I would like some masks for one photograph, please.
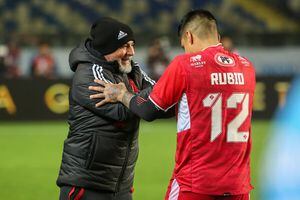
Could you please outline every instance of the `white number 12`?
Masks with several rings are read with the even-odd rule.
[[[227,142],[247,142],[249,137],[249,132],[238,132],[239,127],[243,124],[247,117],[249,113],[249,93],[233,93],[227,100],[226,107],[229,109],[233,108],[237,108],[238,103],[242,103],[242,110],[238,113],[236,117],[229,122],[227,126]],[[211,141],[214,141],[222,132],[222,95],[219,93],[213,93],[209,94],[204,98],[203,103],[204,107],[211,107],[212,111],[211,118]]]

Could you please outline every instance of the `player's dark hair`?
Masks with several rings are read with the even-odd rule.
[[[192,21],[196,18],[199,17],[203,19],[206,19],[210,21],[214,21],[217,25],[217,21],[216,19],[212,14],[212,13],[206,10],[200,9],[195,9],[197,10],[192,10],[185,14],[181,20],[181,21],[178,27],[178,37],[181,38],[183,31],[188,23]]]

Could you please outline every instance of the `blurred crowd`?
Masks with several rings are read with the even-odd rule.
[[[31,45],[34,36],[41,36],[46,37],[54,45],[73,46],[76,41],[84,36],[91,23],[97,18],[105,16],[110,16],[131,25],[134,30],[136,38],[144,43],[148,43],[149,39],[153,37],[153,34],[166,35],[172,40],[176,40],[176,34],[173,34],[182,15],[192,8],[201,8],[209,10],[214,13],[218,13],[217,18],[219,22],[219,26],[223,31],[230,32],[235,34],[235,40],[239,39],[245,44],[266,44],[265,40],[274,42],[268,34],[275,34],[280,35],[280,42],[285,45],[291,40],[291,36],[299,45],[298,35],[300,31],[300,26],[299,22],[300,14],[300,0],[261,0],[245,1],[223,0],[202,1],[196,0],[177,0],[173,1],[165,0],[139,0],[141,1],[129,0],[114,1],[108,0],[46,0],[42,1],[34,0],[30,0],[26,1],[22,0],[0,0],[0,7],[1,14],[0,23],[0,39],[8,37],[13,33],[19,35],[21,45]],[[255,37],[252,35],[259,35],[263,37]],[[247,34],[247,39],[242,38]]]
[[[5,44],[0,45],[0,78],[12,79],[26,77],[37,79],[41,78],[46,79],[53,79],[62,77],[58,69],[64,66],[59,66],[57,61],[53,53],[52,47],[49,43],[42,40],[38,42],[33,46],[34,50],[28,63],[25,64],[28,66],[29,71],[26,75],[20,71],[20,67],[22,48],[18,44],[17,40],[11,40]],[[171,43],[168,37],[165,36],[161,37],[157,37],[151,40],[150,41],[147,47],[147,53],[145,58],[145,62],[143,67],[145,71],[147,71],[150,77],[157,81],[163,73],[168,65],[171,59],[170,53],[171,49]],[[225,35],[220,39],[224,47],[230,51],[236,52],[233,41],[229,35]]]
[[[7,45],[0,45],[0,77],[3,78],[16,78],[20,76],[19,64],[20,50],[16,42],[16,41],[11,40]]]
[[[160,76],[161,76],[168,65],[170,61],[170,57],[169,57],[168,53],[170,49],[170,43],[168,39],[169,38],[163,37],[161,38],[156,38],[152,41],[151,42],[148,48],[148,52],[146,61],[147,67],[148,73],[149,71],[149,76],[156,81],[158,80]]]
[[[55,59],[51,51],[51,46],[47,42],[41,41],[35,46],[35,52],[30,60],[29,66],[30,72],[29,76],[33,78],[40,78],[51,79],[59,77],[57,73],[57,68]],[[11,40],[6,44],[0,45],[0,77],[8,79],[19,78],[23,76],[20,69],[20,63],[21,49],[18,44],[17,40]]]
[[[40,78],[46,79],[50,79],[59,78],[58,68],[63,66],[58,66],[50,44],[44,41],[39,41],[34,47],[34,52],[31,56],[30,62],[26,64],[29,69],[29,74],[25,76],[37,79]],[[168,64],[170,60],[168,53],[170,47],[170,43],[167,37],[163,37],[161,38],[155,38],[150,44],[148,48],[146,59],[146,70],[153,79],[157,80],[161,76]],[[0,78],[12,79],[24,77],[25,75],[21,73],[20,67],[21,57],[22,52],[21,48],[16,40],[12,40],[5,44],[0,44]]]
[[[180,17],[191,8],[203,8],[218,13],[219,26],[222,32],[235,33],[229,37],[224,35],[222,42],[228,50],[236,51],[233,47],[232,36],[239,46],[249,46],[254,45],[266,46],[271,45],[294,46],[300,44],[300,22],[300,0],[265,0],[243,1],[221,0],[206,1],[192,0],[177,0],[172,3],[167,0],[143,0],[139,1],[129,0],[123,0],[118,2],[109,0],[90,0],[86,1],[80,0],[68,0],[64,1],[54,0],[37,1],[33,0],[26,1],[20,0],[2,0],[0,4],[1,17],[0,36],[0,77],[11,78],[28,77],[53,79],[61,75],[60,69],[67,64],[67,58],[54,58],[57,52],[51,47],[74,47],[80,39],[84,38],[89,25],[97,18],[104,16],[110,16],[131,25],[135,33],[137,44],[148,47],[143,68],[156,80],[160,77],[170,60],[170,43],[179,44],[175,33]],[[23,53],[23,48],[33,48],[32,55],[21,61]],[[165,36],[151,39],[156,35]],[[66,60],[65,64],[60,64],[61,60]],[[46,40],[38,41],[42,38],[47,38]],[[18,39],[6,39],[10,37]]]

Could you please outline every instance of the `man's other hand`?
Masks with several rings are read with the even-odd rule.
[[[122,101],[124,95],[127,91],[127,89],[124,83],[113,84],[111,83],[105,83],[105,82],[101,80],[96,79],[93,81],[99,84],[99,86],[89,86],[89,90],[95,91],[100,93],[90,95],[90,99],[103,99],[95,105],[97,106],[95,107],[99,107],[107,103],[123,102]]]

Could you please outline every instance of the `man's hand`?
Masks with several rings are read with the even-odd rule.
[[[129,103],[131,98],[133,97],[133,94],[129,93],[124,83],[115,84],[109,83],[105,83],[105,82],[101,80],[96,79],[93,81],[99,84],[99,86],[89,86],[89,90],[100,92],[98,94],[90,95],[90,98],[93,99],[97,99],[99,98],[104,100],[102,100],[96,104],[96,107],[99,107],[107,103],[109,103],[122,102],[125,106],[129,107]]]

